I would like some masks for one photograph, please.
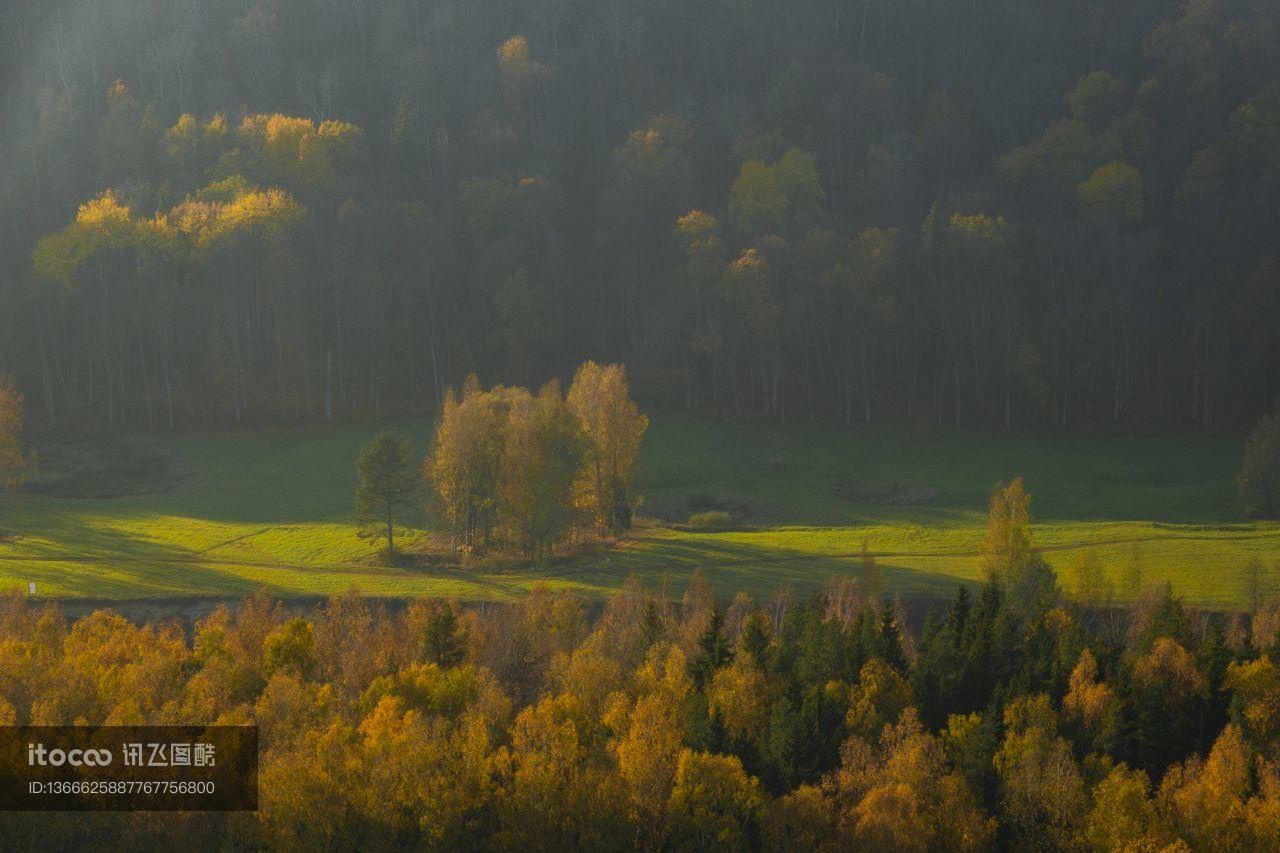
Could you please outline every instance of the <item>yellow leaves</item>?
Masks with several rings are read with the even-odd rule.
[[[44,278],[64,284],[70,284],[78,272],[100,251],[120,251],[135,241],[139,232],[137,224],[131,217],[131,209],[120,201],[114,190],[107,190],[80,206],[73,222],[61,231],[42,237],[32,256],[37,272]]]
[[[297,156],[302,145],[315,134],[315,125],[310,119],[288,116],[281,114],[273,114],[265,117],[246,117],[242,126],[250,128],[252,133],[261,133],[267,152],[273,157],[282,159]],[[261,120],[255,123],[254,118]]]
[[[195,140],[200,124],[193,114],[183,113],[171,128],[166,130],[165,137],[166,146],[171,154],[190,144]]]
[[[359,158],[361,131],[355,124],[334,120],[324,120],[318,126],[310,119],[275,113],[246,115],[237,130],[238,137],[252,150],[261,152],[275,169],[274,174],[298,182],[309,189],[324,190],[334,189],[338,178],[337,169],[347,170]]]
[[[168,223],[188,237],[197,250],[210,248],[237,235],[253,235],[269,240],[278,239],[289,225],[305,216],[306,209],[282,190],[274,188],[265,190],[250,187],[239,175],[211,185],[174,208],[168,216]]]
[[[38,274],[44,278],[65,285],[69,285],[78,271],[92,253],[93,245],[87,234],[79,229],[69,228],[40,238],[33,253],[33,263]]]
[[[210,228],[217,219],[217,208],[215,203],[192,200],[188,200],[181,203],[171,210],[167,219],[169,224],[183,234],[196,238]]]
[[[110,189],[79,207],[75,220],[62,230],[45,236],[38,242],[32,258],[37,273],[48,280],[70,286],[83,268],[96,258],[108,259],[100,253],[118,253],[132,248],[148,260],[166,257],[184,244],[197,251],[207,249],[235,235],[253,235],[266,240],[277,240],[291,224],[306,215],[306,209],[281,189],[261,190],[250,185],[242,176],[236,175],[208,186],[166,213],[158,212],[149,218],[134,218],[132,210]]]
[[[751,160],[744,163],[730,190],[729,210],[741,228],[753,233],[775,233],[785,229],[796,220],[816,216],[824,193],[814,157],[805,151],[791,147],[771,166],[760,160]]]
[[[1099,167],[1077,188],[1077,197],[1085,217],[1096,221],[1140,223],[1143,218],[1143,186],[1141,172],[1128,164],[1118,160]]]
[[[758,780],[746,774],[738,757],[696,752],[686,749],[680,755],[668,807],[668,813],[672,842],[679,848],[735,850],[745,848],[764,807],[764,797]]]
[[[878,738],[885,727],[895,723],[904,710],[910,706],[912,699],[909,687],[897,671],[879,658],[872,658],[861,669],[858,682],[853,691],[846,719],[846,726],[849,731],[870,741]]]
[[[618,661],[606,653],[602,647],[603,635],[597,631],[575,650],[557,655],[552,663],[552,682],[563,692],[581,698],[589,720],[594,724],[602,720],[605,715],[606,704],[611,694],[622,687],[623,673]]]
[[[1134,664],[1133,679],[1136,686],[1145,691],[1157,688],[1166,693],[1169,701],[1188,700],[1203,693],[1207,689],[1194,657],[1176,641],[1169,637],[1160,637],[1154,642],[1150,651]]]
[[[1226,674],[1224,687],[1233,691],[1233,706],[1239,715],[1245,731],[1261,750],[1274,749],[1280,742],[1280,672],[1270,660],[1269,656],[1264,655],[1255,661],[1229,664]]]
[[[1114,768],[1092,791],[1093,804],[1088,817],[1084,835],[1093,850],[1132,850],[1159,849],[1156,832],[1157,820],[1155,808],[1150,796],[1151,785],[1147,775],[1140,770],[1130,770],[1123,764]]]
[[[914,709],[907,708],[881,736],[876,750],[860,737],[851,737],[842,748],[842,764],[832,779],[839,800],[849,804],[841,818],[854,846],[869,849],[930,850],[937,849],[975,850],[989,847],[994,833],[994,822],[984,818],[973,794],[962,777],[948,769],[940,742],[922,728]]]
[[[732,665],[718,670],[712,680],[707,692],[708,705],[713,712],[719,716],[728,735],[741,742],[756,742],[762,737],[768,722],[768,696],[764,675],[749,654],[743,653],[738,655]]]
[[[628,714],[620,704],[610,710],[611,725],[616,725],[615,735],[609,742],[619,773],[631,792],[632,804],[641,820],[651,823],[659,819],[670,792],[682,744],[678,706],[671,703],[669,696],[654,693],[641,696]]]
[[[1228,724],[1222,731],[1206,759],[1194,756],[1181,765],[1176,765],[1167,772],[1161,785],[1158,798],[1159,808],[1165,818],[1195,849],[1218,850],[1255,849],[1247,834],[1248,826],[1244,820],[1249,784],[1251,756],[1238,726]],[[1268,831],[1273,844],[1275,827]]]
[[[129,232],[131,211],[128,206],[120,202],[113,190],[107,190],[94,199],[80,206],[75,219],[77,225],[89,231],[98,232],[105,240],[118,240]]]
[[[586,451],[575,488],[576,504],[591,515],[600,527],[615,533],[630,527],[633,499],[631,492],[635,463],[648,421],[631,399],[625,367],[618,364],[602,366],[588,360],[576,372],[566,400],[570,410],[577,419],[586,442]]]
[[[983,554],[982,565],[987,578],[1000,577],[1007,580],[1017,578],[1032,559],[1030,524],[1030,496],[1026,491],[1021,477],[1016,477],[1006,486],[999,484],[993,489],[990,499],[988,525],[982,548]],[[953,225],[957,219],[976,219],[952,216]]]
[[[265,191],[256,190],[239,194],[230,202],[218,208],[213,227],[201,237],[201,243],[215,241],[237,232],[254,232],[269,238],[277,238],[288,224],[302,218],[306,210],[282,190],[273,188]]]
[[[713,215],[701,210],[692,210],[680,217],[677,222],[677,232],[687,253],[693,247],[718,239],[719,223]]]
[[[1112,699],[1110,688],[1104,681],[1099,681],[1096,660],[1090,650],[1084,649],[1081,654],[1080,658],[1069,679],[1069,690],[1063,700],[1063,711],[1066,716],[1080,719],[1087,734],[1096,734],[1099,730]]]
[[[522,36],[515,36],[506,40],[497,50],[497,56],[499,65],[503,71],[508,73],[522,71],[529,63],[529,50],[527,40]]]
[[[203,131],[207,138],[216,139],[220,139],[226,136],[230,131],[229,124],[224,113],[216,113],[205,125]]]

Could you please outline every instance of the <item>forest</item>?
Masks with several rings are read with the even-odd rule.
[[[264,593],[216,609],[189,630],[175,620],[136,624],[107,609],[70,621],[52,604],[39,609],[13,594],[0,605],[0,720],[8,724],[254,723],[261,737],[260,809],[245,814],[3,815],[0,836],[8,849],[77,847],[108,826],[127,829],[131,849],[187,849],[1100,850],[1280,850],[1280,673],[1272,662],[1280,646],[1280,612],[1273,603],[1231,615],[1188,609],[1168,585],[1146,585],[1130,607],[1081,607],[1062,595],[1053,571],[1029,548],[1026,494],[1017,482],[993,492],[983,562],[988,577],[976,594],[964,586],[912,628],[905,606],[878,594],[875,560],[804,598],[784,587],[758,599],[741,592],[724,607],[698,573],[680,598],[633,580],[598,609],[542,583],[514,604],[471,607],[425,598],[392,609],[350,592],[300,615]]]
[[[710,0],[703,2],[248,0],[10,0],[0,16],[0,371],[15,375],[34,429],[100,433],[441,411],[447,391],[475,372],[485,384],[539,385],[587,360],[626,363],[643,406],[770,420],[1078,429],[1241,429],[1275,405],[1280,354],[1280,222],[1274,200],[1280,171],[1280,6],[1272,0],[976,0]]]
[[[7,798],[22,756],[0,754],[0,849],[275,850],[1280,851],[1280,350],[1280,0],[0,0],[0,726],[256,726],[257,811],[16,812]]]

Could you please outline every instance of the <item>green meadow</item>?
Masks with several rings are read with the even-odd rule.
[[[353,520],[354,461],[359,448],[379,427],[362,425],[120,440],[108,445],[41,444],[42,470],[27,494],[0,507],[0,587],[13,588],[34,580],[41,598],[127,599],[240,595],[265,587],[281,597],[327,595],[358,587],[365,595],[501,599],[517,596],[539,581],[587,595],[607,594],[631,575],[680,591],[698,566],[724,594],[743,589],[761,595],[786,584],[802,591],[839,574],[857,574],[864,545],[884,568],[890,592],[951,592],[957,583],[976,580],[987,498],[994,482],[1022,475],[1032,495],[1035,543],[1069,584],[1069,566],[1084,550],[1095,549],[1117,584],[1125,563],[1139,558],[1147,582],[1170,581],[1191,603],[1237,605],[1246,599],[1243,567],[1256,556],[1280,573],[1280,524],[1246,521],[1239,512],[1234,480],[1240,453],[1239,440],[1221,438],[990,434],[942,431],[922,439],[903,429],[848,430],[808,425],[714,424],[655,417],[642,454],[639,479],[641,525],[619,546],[565,557],[543,567],[522,566],[503,558],[455,564],[435,558],[412,567],[385,567],[372,558],[376,545],[355,535]],[[682,523],[695,511],[727,512],[731,529],[697,530]],[[393,424],[424,453],[430,424],[420,421]],[[424,518],[407,518],[404,545],[411,551],[427,542]]]

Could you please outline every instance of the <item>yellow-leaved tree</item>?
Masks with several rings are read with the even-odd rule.
[[[631,397],[625,368],[618,364],[603,366],[589,360],[578,369],[567,396],[569,408],[578,420],[585,438],[584,458],[575,488],[577,506],[591,517],[600,530],[615,534],[630,528],[635,502],[632,490],[635,465],[642,439],[648,425],[648,418],[640,412]]]
[[[24,417],[23,396],[18,392],[12,375],[0,373],[0,491],[9,494],[22,485],[29,470],[34,463],[34,456],[23,451],[21,443],[21,436]]]

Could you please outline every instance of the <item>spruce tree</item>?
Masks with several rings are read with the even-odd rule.
[[[755,610],[745,620],[741,642],[743,651],[751,655],[757,663],[763,663],[770,640],[770,634],[767,617],[761,610]]]
[[[698,640],[698,650],[690,665],[690,675],[699,689],[703,689],[710,681],[716,671],[729,660],[729,652],[723,631],[724,619],[719,607],[715,606],[712,610],[709,620]]]
[[[640,627],[645,649],[652,646],[662,638],[665,629],[656,602],[651,599],[647,602]]]
[[[881,615],[877,649],[877,656],[882,659],[900,673],[906,672],[907,666],[899,627],[893,607],[885,606],[881,608]]]
[[[434,663],[443,668],[458,666],[465,658],[465,648],[466,634],[460,627],[453,609],[448,603],[441,601],[424,626],[424,655],[427,661]]]
[[[362,537],[386,537],[388,555],[394,552],[394,525],[397,514],[407,509],[416,486],[416,481],[409,459],[409,445],[405,438],[392,432],[382,432],[361,450],[357,465],[358,483],[356,493],[356,513]]]

